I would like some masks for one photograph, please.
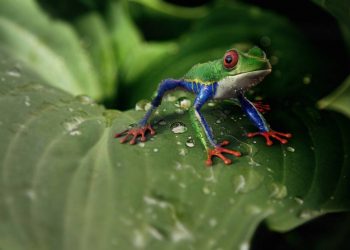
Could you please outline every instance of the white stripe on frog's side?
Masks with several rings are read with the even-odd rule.
[[[213,99],[226,99],[234,97],[236,97],[238,93],[246,90],[262,81],[264,77],[270,73],[272,69],[269,69],[265,70],[261,70],[244,73],[233,76],[230,76],[226,77],[220,81],[218,83],[215,95],[214,95]]]

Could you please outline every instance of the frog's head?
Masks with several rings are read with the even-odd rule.
[[[220,64],[222,81],[226,82],[228,84],[236,90],[244,90],[249,88],[261,82],[264,77],[271,72],[271,65],[265,55],[264,51],[257,47],[253,47],[247,52],[242,52],[236,49],[231,49],[226,52],[221,60]]]

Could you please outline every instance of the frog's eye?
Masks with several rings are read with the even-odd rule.
[[[238,60],[238,55],[237,51],[233,50],[228,50],[224,56],[223,64],[226,69],[231,69],[237,64]]]

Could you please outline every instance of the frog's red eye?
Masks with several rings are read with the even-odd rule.
[[[225,68],[227,69],[231,69],[237,64],[238,60],[238,53],[234,50],[229,50],[229,52],[228,50],[224,56],[224,60],[223,63]]]

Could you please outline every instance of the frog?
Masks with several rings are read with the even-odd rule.
[[[236,48],[232,48],[226,51],[222,57],[218,59],[194,65],[188,72],[178,79],[169,78],[161,81],[149,108],[141,120],[133,127],[116,134],[114,137],[119,138],[121,143],[129,142],[133,146],[138,140],[142,142],[147,141],[147,136],[151,137],[157,133],[150,123],[150,118],[155,110],[159,107],[164,96],[172,91],[179,90],[186,91],[194,94],[194,99],[193,104],[189,109],[190,120],[192,124],[196,135],[203,145],[207,153],[207,158],[205,162],[207,166],[213,166],[213,157],[218,157],[227,165],[231,164],[232,160],[226,156],[226,154],[238,157],[242,156],[241,152],[224,147],[230,143],[227,139],[219,143],[215,140],[213,131],[207,122],[201,111],[202,107],[211,100],[233,100],[237,102],[245,114],[258,130],[247,134],[248,139],[257,136],[262,136],[266,141],[266,145],[270,146],[273,145],[273,139],[283,144],[287,143],[288,139],[292,137],[291,133],[278,132],[272,129],[262,114],[264,110],[269,110],[269,105],[255,104],[246,98],[247,91],[261,82],[272,71],[272,67],[264,51],[258,47],[254,46],[245,52]]]

